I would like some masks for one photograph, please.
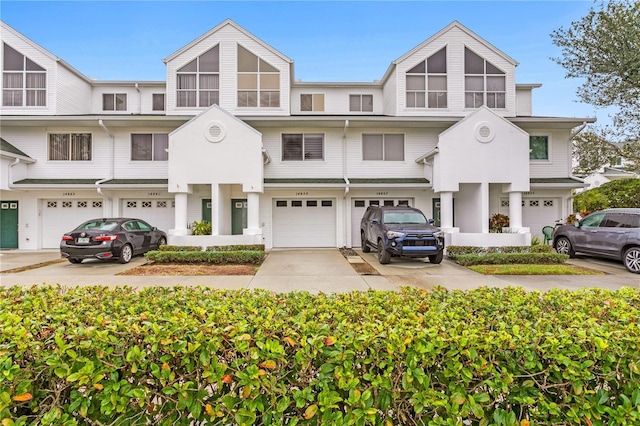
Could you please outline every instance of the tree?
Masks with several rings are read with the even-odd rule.
[[[640,3],[632,0],[605,1],[590,9],[589,13],[566,29],[562,27],[552,32],[551,36],[554,44],[561,48],[561,56],[552,59],[567,70],[566,78],[585,78],[584,82],[579,88],[577,94],[582,101],[600,107],[615,106],[618,110],[613,120],[613,127],[605,127],[583,132],[576,137],[574,147],[579,153],[577,160],[582,170],[596,170],[607,164],[612,157],[622,157],[630,163],[631,168],[640,169]]]

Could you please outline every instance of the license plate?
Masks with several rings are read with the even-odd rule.
[[[77,239],[77,243],[80,244],[88,244],[90,239],[89,237],[80,237]]]

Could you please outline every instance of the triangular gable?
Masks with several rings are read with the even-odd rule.
[[[464,126],[466,122],[471,121],[478,121],[477,115],[481,114],[482,111],[487,111],[492,115],[518,132],[523,134],[525,134],[528,138],[529,134],[521,128],[514,124],[510,121],[499,115],[494,111],[490,107],[489,109],[486,105],[482,105],[475,111],[461,120],[456,123],[438,135],[440,140],[449,133],[453,132],[459,127]]]
[[[264,42],[260,39],[231,20],[227,19],[212,29],[181,48],[164,59],[162,60],[165,64],[169,62],[211,36],[226,26],[231,26],[263,47],[274,54],[287,63],[292,63],[293,61],[283,54]]]

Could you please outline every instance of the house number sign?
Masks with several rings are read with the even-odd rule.
[[[384,196],[388,195],[388,192],[376,192],[376,195],[380,196]]]
[[[148,196],[158,196],[161,194],[158,192],[148,192]]]
[[[62,196],[75,196],[75,192],[64,192],[63,191]]]
[[[298,196],[304,196],[309,195],[309,192],[296,192],[295,195]]]

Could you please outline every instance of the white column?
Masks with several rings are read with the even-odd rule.
[[[441,228],[453,228],[453,192],[439,192],[440,200]]]
[[[522,228],[522,192],[509,192],[509,216],[510,228]]]
[[[481,233],[489,233],[489,222],[490,218],[489,207],[489,184],[485,182],[480,184],[480,189],[481,213],[480,215],[482,219],[481,226]]]
[[[188,226],[187,217],[187,207],[188,193],[175,193],[175,228],[172,233],[174,235],[187,235],[188,231],[187,224]]]
[[[261,234],[259,219],[259,213],[260,193],[251,192],[247,194],[247,228],[242,231],[246,235],[252,235]]]

